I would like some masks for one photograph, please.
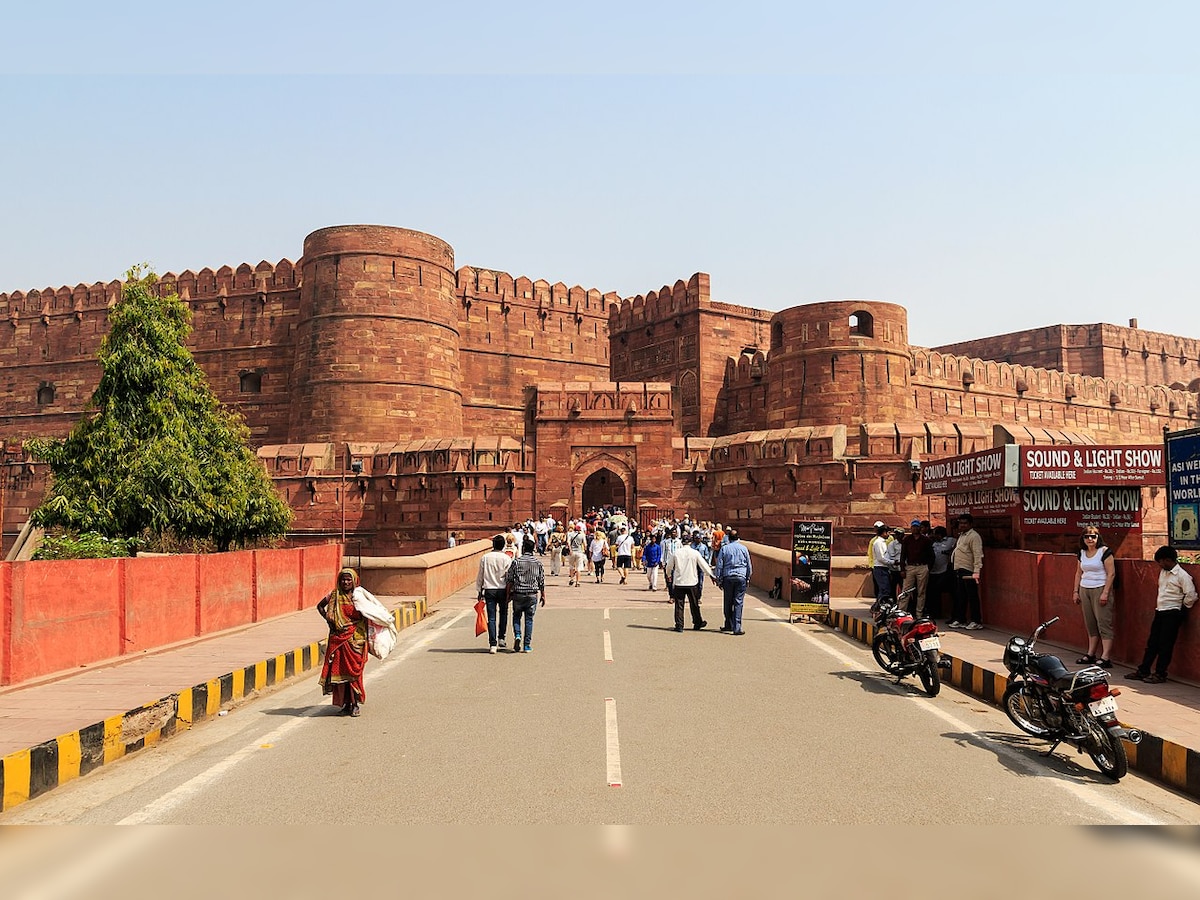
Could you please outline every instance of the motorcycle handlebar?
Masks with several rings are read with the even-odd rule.
[[[1060,620],[1060,617],[1056,616],[1051,619],[1039,625],[1033,634],[1033,641],[1040,637],[1043,631]]]

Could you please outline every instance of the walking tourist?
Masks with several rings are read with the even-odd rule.
[[[513,561],[504,551],[506,536],[497,534],[492,540],[492,550],[481,557],[478,568],[476,584],[477,598],[485,601],[488,627],[489,652],[493,654],[506,647],[506,637],[509,608],[506,574]]]
[[[582,523],[573,523],[569,529],[567,538],[568,556],[568,586],[573,585],[579,587],[587,564],[586,557],[586,539]]]
[[[752,574],[752,564],[749,552],[739,539],[739,535],[736,529],[730,528],[726,533],[727,542],[722,546],[717,555],[715,567],[715,578],[718,585],[723,591],[725,623],[720,630],[737,635],[744,634],[742,623],[744,601],[747,585]]]
[[[616,568],[620,576],[619,583],[623,584],[627,583],[627,575],[632,566],[634,542],[633,536],[628,531],[627,526],[621,526],[619,531],[615,549],[616,557]]]
[[[667,564],[667,575],[671,582],[671,597],[674,602],[674,630],[681,633],[684,629],[684,601],[689,603],[693,630],[702,630],[707,624],[701,616],[700,594],[699,585],[702,578],[701,571],[713,578],[713,570],[697,550],[687,543],[673,553]]]
[[[532,537],[525,537],[522,547],[522,554],[512,563],[506,574],[506,583],[513,614],[513,631],[514,641],[513,652],[531,653],[534,615],[538,605],[545,606],[545,589],[544,568],[535,555],[536,543]]]
[[[603,528],[597,527],[589,548],[589,555],[592,565],[596,583],[604,583],[604,569],[610,553],[610,547]]]
[[[662,565],[662,550],[659,533],[653,532],[650,536],[643,550],[643,564],[648,581],[648,590],[654,592],[658,590],[659,573]]]

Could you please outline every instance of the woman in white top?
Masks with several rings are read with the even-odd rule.
[[[596,583],[604,583],[604,568],[610,552],[610,546],[602,529],[598,525],[593,539],[589,547],[589,557],[592,562]]]
[[[1073,601],[1081,607],[1089,639],[1088,653],[1077,660],[1078,664],[1098,665],[1107,669],[1112,667],[1110,656],[1114,633],[1113,627],[1115,603],[1111,593],[1115,574],[1115,562],[1111,549],[1106,546],[1096,527],[1086,526],[1083,531],[1074,587]]]

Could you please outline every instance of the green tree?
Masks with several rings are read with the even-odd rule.
[[[109,538],[138,538],[187,546],[211,542],[219,551],[283,536],[293,517],[290,509],[275,490],[265,470],[246,444],[249,433],[241,418],[220,404],[185,344],[190,330],[190,311],[176,295],[158,296],[153,288],[157,277],[139,265],[128,271],[122,297],[110,312],[110,330],[100,347],[101,380],[81,420],[65,440],[34,440],[27,443],[32,456],[50,464],[52,477],[47,497],[33,513],[34,524],[79,533],[94,532]]]

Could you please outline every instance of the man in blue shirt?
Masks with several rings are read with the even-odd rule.
[[[720,631],[743,636],[742,618],[746,589],[752,573],[752,564],[749,552],[741,542],[736,529],[730,529],[726,535],[729,541],[721,547],[717,555],[715,569],[715,579],[719,587],[723,590],[725,622]]]

